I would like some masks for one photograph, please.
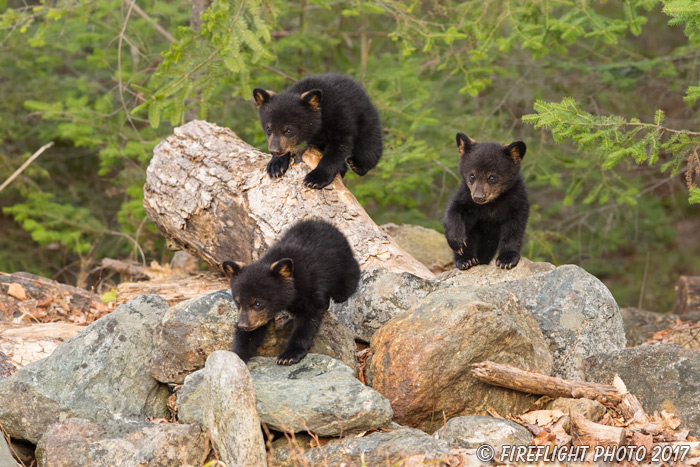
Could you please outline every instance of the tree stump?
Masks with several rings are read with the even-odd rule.
[[[284,176],[273,181],[264,170],[270,157],[247,144],[229,130],[204,121],[193,121],[175,129],[174,133],[156,146],[153,158],[148,168],[143,202],[147,213],[161,232],[177,248],[186,250],[218,268],[224,260],[248,262],[257,260],[292,224],[303,219],[318,218],[332,223],[346,235],[362,268],[373,266],[396,272],[408,272],[423,278],[430,278],[434,275],[423,265],[405,252],[373,222],[352,194],[344,186],[339,176],[325,189],[319,190],[303,187],[302,179],[318,162],[320,155],[315,149],[308,150],[292,164]]]
[[[680,315],[689,313],[700,310],[700,276],[681,276],[675,285],[675,299],[672,313]]]

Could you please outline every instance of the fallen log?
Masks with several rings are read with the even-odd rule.
[[[229,280],[217,273],[210,272],[187,276],[140,282],[128,282],[122,283],[117,286],[117,293],[116,304],[119,305],[125,303],[139,295],[144,294],[154,294],[162,296],[171,306],[188,299],[192,298],[217,290],[229,288]]]
[[[362,268],[377,266],[396,272],[408,272],[423,278],[430,278],[434,275],[422,264],[405,252],[373,222],[352,194],[344,186],[339,176],[326,189],[318,190],[303,187],[302,179],[318,162],[320,155],[316,150],[306,150],[299,161],[291,165],[284,176],[273,180],[264,171],[270,157],[244,142],[230,130],[202,121],[193,121],[175,129],[175,133],[157,145],[148,169],[143,202],[146,212],[162,234],[178,249],[186,250],[218,268],[224,260],[250,262],[259,258],[280,236],[283,231],[300,219],[320,218],[332,223],[346,235]]]
[[[77,323],[89,323],[106,314],[109,310],[96,294],[42,277],[22,272],[11,274],[0,272],[0,321],[19,323],[62,321],[71,321]]]
[[[591,447],[598,446],[619,446],[625,442],[626,434],[624,428],[604,425],[587,420],[583,414],[572,407],[569,414],[570,431],[572,444],[575,446],[579,446],[583,445]]]
[[[0,325],[0,352],[5,354],[15,362],[22,366],[50,355],[59,345],[83,331],[85,326],[67,323],[41,323],[25,325]]]
[[[680,277],[674,287],[675,293],[675,299],[672,314],[680,314],[680,315],[696,311],[700,311],[700,276],[680,276]]]
[[[553,398],[563,397],[584,398],[595,400],[609,408],[616,410],[627,420],[639,420],[644,411],[638,399],[627,391],[622,381],[617,378],[614,385],[605,385],[597,383],[568,380],[526,371],[509,365],[487,361],[472,364],[472,374],[476,379],[496,386],[508,388],[531,394],[549,396]]]

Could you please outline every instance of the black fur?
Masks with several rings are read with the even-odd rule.
[[[227,261],[221,266],[231,277],[232,294],[239,308],[239,317],[234,340],[234,351],[244,361],[248,361],[262,342],[267,325],[280,311],[287,310],[294,318],[294,328],[286,348],[277,358],[277,364],[288,365],[296,363],[305,357],[312,345],[325,313],[328,309],[331,297],[335,302],[345,302],[355,291],[359,282],[360,270],[347,239],[337,228],[323,221],[307,220],[295,224],[282,237],[260,260],[247,266]]]
[[[348,76],[337,74],[325,74],[304,78],[286,90],[278,94],[258,88],[253,91],[253,97],[259,109],[261,124],[268,140],[269,150],[273,157],[268,164],[267,171],[270,177],[275,178],[282,176],[288,168],[291,154],[300,143],[304,142],[319,149],[323,154],[320,164],[305,177],[304,185],[320,189],[330,184],[337,174],[345,175],[347,169],[346,160],[357,175],[363,175],[376,166],[381,157],[383,148],[381,126],[378,112],[361,86]]]
[[[454,252],[454,259],[457,269],[467,269],[478,264],[488,264],[498,250],[496,265],[504,269],[515,267],[520,260],[520,252],[529,214],[529,203],[523,179],[520,173],[520,166],[526,150],[525,144],[519,141],[506,146],[494,143],[476,143],[462,133],[457,133],[457,144],[460,150],[459,169],[462,181],[457,191],[451,200],[442,222],[448,243]]]

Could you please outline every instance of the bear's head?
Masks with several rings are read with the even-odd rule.
[[[463,181],[470,190],[473,201],[478,204],[485,204],[491,202],[513,186],[520,178],[520,166],[526,151],[526,144],[521,141],[514,142],[506,146],[495,143],[478,143],[462,133],[457,133],[456,139],[460,154],[459,169]]]
[[[268,142],[269,151],[271,155],[279,157],[291,152],[301,143],[310,139],[321,128],[321,111],[322,91],[318,89],[310,90],[301,94],[290,92],[277,93],[257,88],[253,92],[253,96],[259,111],[260,121]]]
[[[246,266],[241,263],[226,261],[222,264],[222,268],[231,280],[231,289],[233,298],[239,310],[238,322],[237,327],[244,331],[251,331],[268,323],[280,312],[288,308],[291,304],[295,295],[293,272],[293,261],[288,257],[268,265],[258,262]]]

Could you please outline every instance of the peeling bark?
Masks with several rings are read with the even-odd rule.
[[[301,219],[320,218],[334,224],[346,235],[362,268],[381,267],[393,272],[408,272],[423,278],[433,278],[432,273],[422,264],[404,251],[374,223],[354,197],[344,186],[339,176],[324,190],[309,189],[302,185],[303,178],[318,162],[320,155],[316,150],[305,151],[302,161],[295,161],[282,178],[271,180],[264,169],[270,157],[244,142],[231,131],[204,121],[192,121],[178,128],[157,146],[147,172],[147,182],[144,188],[144,208],[160,231],[177,248],[186,250],[218,268],[224,260],[250,262],[256,260],[293,224]]]

